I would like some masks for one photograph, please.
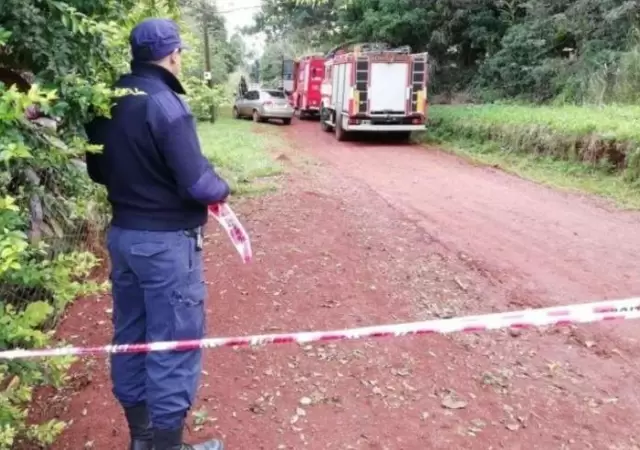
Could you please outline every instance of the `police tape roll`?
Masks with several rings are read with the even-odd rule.
[[[110,345],[98,347],[68,347],[34,350],[13,350],[0,352],[0,360],[9,360],[39,357],[72,356],[173,351],[186,351],[204,348],[254,346],[270,344],[327,342],[412,335],[443,334],[458,332],[478,332],[501,329],[520,329],[545,326],[564,326],[574,324],[633,319],[640,318],[640,297],[626,299],[539,309],[531,309],[527,310],[406,323],[374,326],[330,331],[304,332],[281,334],[270,334],[247,336],[210,338],[199,340],[161,342],[125,345]]]
[[[227,203],[219,203],[208,206],[209,212],[218,222],[222,226],[244,263],[249,263],[252,259],[252,250],[249,236],[240,221]]]

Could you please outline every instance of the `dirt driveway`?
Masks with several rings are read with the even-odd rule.
[[[417,147],[346,143],[338,144],[315,123],[300,122],[284,129],[290,144],[279,158],[289,162],[289,172],[279,193],[234,204],[252,236],[257,260],[246,268],[239,264],[226,239],[213,224],[208,235],[209,324],[213,335],[338,328],[639,295],[640,214],[611,211],[591,199],[555,192],[491,169],[475,167],[435,150]],[[634,426],[640,419],[640,396],[634,386],[639,380],[636,322],[622,325],[592,325],[576,328],[425,337],[304,347],[285,345],[254,349],[208,351],[192,437],[224,435],[229,449],[381,449],[396,450],[455,449],[637,449]],[[36,415],[74,420],[54,449],[125,448],[127,432],[110,393],[105,361],[98,359],[78,365],[73,384],[77,390],[56,394],[70,401],[53,401],[53,394],[43,393]],[[97,344],[109,340],[109,297],[76,303],[58,332],[73,343]]]

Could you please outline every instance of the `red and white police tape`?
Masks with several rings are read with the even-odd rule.
[[[252,250],[249,236],[240,221],[227,203],[217,203],[209,206],[209,213],[215,218],[223,228],[232,242],[236,250],[240,255],[244,263],[249,263],[252,258]]]
[[[186,351],[203,348],[254,346],[269,344],[325,342],[344,340],[431,334],[439,333],[444,334],[458,332],[478,332],[506,328],[519,329],[544,326],[557,326],[604,321],[610,321],[640,318],[640,297],[627,299],[540,309],[534,309],[492,314],[433,320],[330,331],[304,332],[285,334],[270,334],[239,337],[223,337],[198,340],[148,343],[125,345],[112,345],[97,347],[66,347],[50,349],[28,350],[13,350],[0,352],[0,360],[19,359],[42,357],[156,352],[167,351]]]

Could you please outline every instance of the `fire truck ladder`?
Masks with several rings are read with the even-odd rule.
[[[419,112],[424,113],[425,91],[427,72],[427,62],[428,54],[419,55],[415,55],[412,63],[411,103],[411,113],[417,113]]]
[[[356,83],[354,95],[354,102],[356,102],[355,111],[358,114],[366,114],[368,110],[368,83],[370,66],[369,59],[365,56],[359,56],[356,61]]]

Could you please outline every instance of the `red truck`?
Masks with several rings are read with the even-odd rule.
[[[321,102],[321,87],[324,77],[324,68],[325,60],[322,55],[313,54],[304,56],[285,65],[287,67],[292,67],[292,80],[283,87],[288,91],[290,103],[299,113],[299,117],[303,120],[307,118],[319,115]]]
[[[292,96],[293,105],[299,112],[300,119],[305,119],[311,116],[318,116],[320,111],[321,99],[321,87],[324,77],[324,68],[325,60],[323,56],[319,55],[310,55],[300,58],[297,63],[296,76],[297,81],[295,90]]]
[[[410,47],[392,48],[384,43],[368,43],[356,44],[348,43],[334,49],[325,56],[325,77],[321,87],[322,99],[320,117],[322,129],[326,131],[334,131],[338,140],[343,140],[347,134],[358,132],[379,132],[390,133],[407,140],[412,132],[425,129],[427,111],[428,53],[411,54]]]

